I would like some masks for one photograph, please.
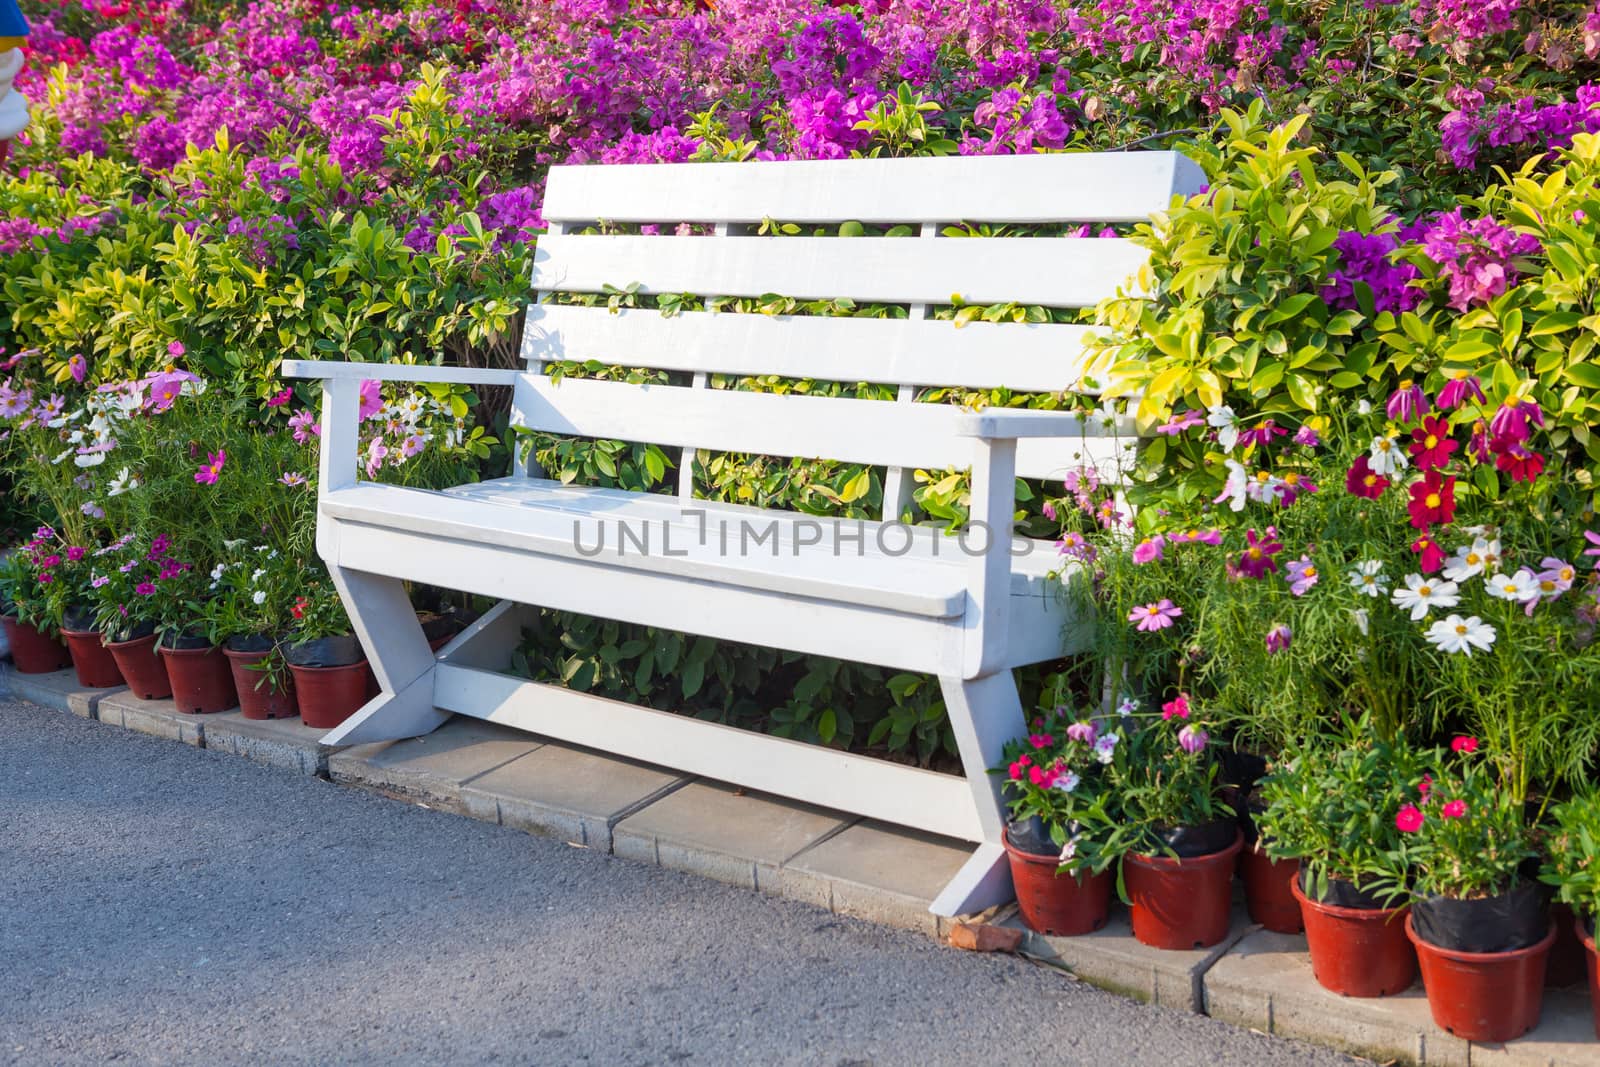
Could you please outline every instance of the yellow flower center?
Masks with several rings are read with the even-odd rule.
[[[1247,550],[1247,555],[1252,559],[1260,559],[1262,555],[1261,549],[1257,547],[1252,547]]]
[[[1425,505],[1430,509],[1435,509],[1439,508],[1442,502],[1441,496],[1437,493],[1429,493],[1424,500]]]
[[[1541,580],[1540,587],[1542,592],[1547,594],[1555,591],[1557,583],[1549,579]]]
[[[1366,474],[1363,479],[1363,483],[1365,487],[1370,488],[1375,487],[1378,476],[1374,474]]]
[[[1422,598],[1426,598],[1432,596],[1433,592],[1431,586],[1423,585],[1418,587],[1416,591],[1418,596]]]
[[[1391,449],[1393,442],[1386,438],[1378,440],[1377,447],[1379,451],[1386,452]]]
[[[1571,582],[1576,574],[1571,567],[1563,567],[1559,572],[1560,580],[1566,582]]]
[[[1481,564],[1483,558],[1474,552],[1470,552],[1465,556],[1465,561],[1468,565],[1475,566]]]
[[[1266,483],[1270,478],[1270,473],[1264,470],[1256,473],[1256,477],[1259,482]]]
[[[1299,479],[1297,473],[1291,472],[1283,476],[1283,480],[1285,484],[1291,487],[1298,485]]]
[[[1317,576],[1317,572],[1314,566],[1306,566],[1302,572],[1303,577],[1308,578],[1314,578]]]
[[[1465,636],[1468,631],[1468,629],[1465,624],[1457,624],[1455,631],[1458,636]]]
[[[1426,449],[1430,450],[1436,448],[1439,442],[1438,435],[1430,434],[1425,439],[1424,444]]]

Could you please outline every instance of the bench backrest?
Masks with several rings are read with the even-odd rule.
[[[1121,237],[943,237],[950,224],[1108,224],[1138,222],[1200,188],[1204,176],[1192,162],[1171,151],[986,157],[553,167],[542,211],[551,229],[538,243],[533,284],[545,299],[529,313],[523,352],[532,373],[521,378],[513,413],[527,427],[564,434],[723,451],[841,460],[891,468],[884,509],[895,515],[904,500],[904,468],[963,468],[971,463],[971,443],[952,436],[949,406],[910,403],[920,386],[1043,392],[1072,389],[1081,377],[1084,325],[973,322],[963,326],[927,317],[930,305],[1003,303],[1079,309],[1112,295],[1143,263],[1147,253]],[[845,318],[609,309],[551,303],[552,293],[597,293],[636,284],[638,293],[817,299],[910,305],[907,319]],[[1016,456],[1019,476],[1057,478],[1079,463],[1115,464],[1130,440],[1108,441],[1098,425],[1085,425],[1083,438],[1023,441]],[[762,375],[899,386],[900,403],[705,389],[707,374]],[[555,382],[537,372],[549,361],[589,361],[694,374],[693,387],[647,386],[567,378]],[[767,219],[805,226],[910,224],[915,237],[754,236]],[[579,234],[598,223],[659,225],[660,235]],[[675,236],[681,222],[715,226],[714,233]]]

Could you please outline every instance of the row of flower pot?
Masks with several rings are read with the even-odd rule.
[[[355,639],[332,639],[286,651],[288,672],[267,673],[258,668],[273,654],[275,643],[263,638],[236,638],[221,646],[190,638],[160,643],[153,632],[126,641],[108,642],[97,631],[64,629],[59,640],[11,617],[1,617],[16,669],[23,674],[47,673],[73,666],[80,684],[91,689],[125,686],[142,699],[170,699],[184,713],[207,714],[239,707],[247,719],[300,718],[309,727],[328,730],[340,724],[372,697],[376,688],[370,668]]]
[[[1313,974],[1320,985],[1342,996],[1366,998],[1394,995],[1409,989],[1420,973],[1435,1024],[1460,1038],[1480,1042],[1503,1042],[1529,1033],[1539,1021],[1544,989],[1569,986],[1588,976],[1596,1034],[1600,1038],[1600,969],[1593,927],[1559,904],[1537,910],[1538,922],[1514,948],[1485,952],[1449,945],[1451,940],[1470,942],[1471,925],[1424,911],[1420,919],[1412,905],[1388,907],[1348,883],[1334,881],[1312,900],[1296,862],[1272,860],[1236,827],[1231,842],[1219,849],[1176,856],[1125,854],[1120,865],[1123,894],[1129,906],[1133,934],[1140,943],[1166,950],[1192,950],[1219,944],[1229,931],[1235,871],[1241,876],[1250,920],[1276,933],[1305,933]],[[1106,924],[1117,871],[1059,873],[1061,860],[1046,840],[1036,851],[1018,847],[1013,838],[1027,840],[1032,836],[1023,824],[1012,823],[1005,840],[1021,916],[1030,928],[1048,935],[1079,937]]]

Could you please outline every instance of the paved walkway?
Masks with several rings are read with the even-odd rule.
[[[1263,1065],[1352,1063],[1334,1053],[1235,1029],[1201,1016],[1135,1004],[1019,958],[962,954],[919,936],[408,804],[26,705],[0,701],[0,1064],[179,1063],[901,1064],[996,1063]]]

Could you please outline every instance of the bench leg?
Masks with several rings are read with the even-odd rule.
[[[427,734],[450,718],[450,714],[433,708],[434,658],[401,580],[336,566],[328,568],[382,691],[345,722],[321,738],[324,745],[348,745],[401,739]]]
[[[929,907],[933,913],[947,917],[974,913],[1011,900],[1014,896],[1007,857],[1001,842],[1005,821],[1002,780],[987,771],[1000,763],[1003,745],[1025,732],[1025,720],[1011,671],[1004,670],[976,679],[940,676],[942,691],[984,837],[969,860]]]

